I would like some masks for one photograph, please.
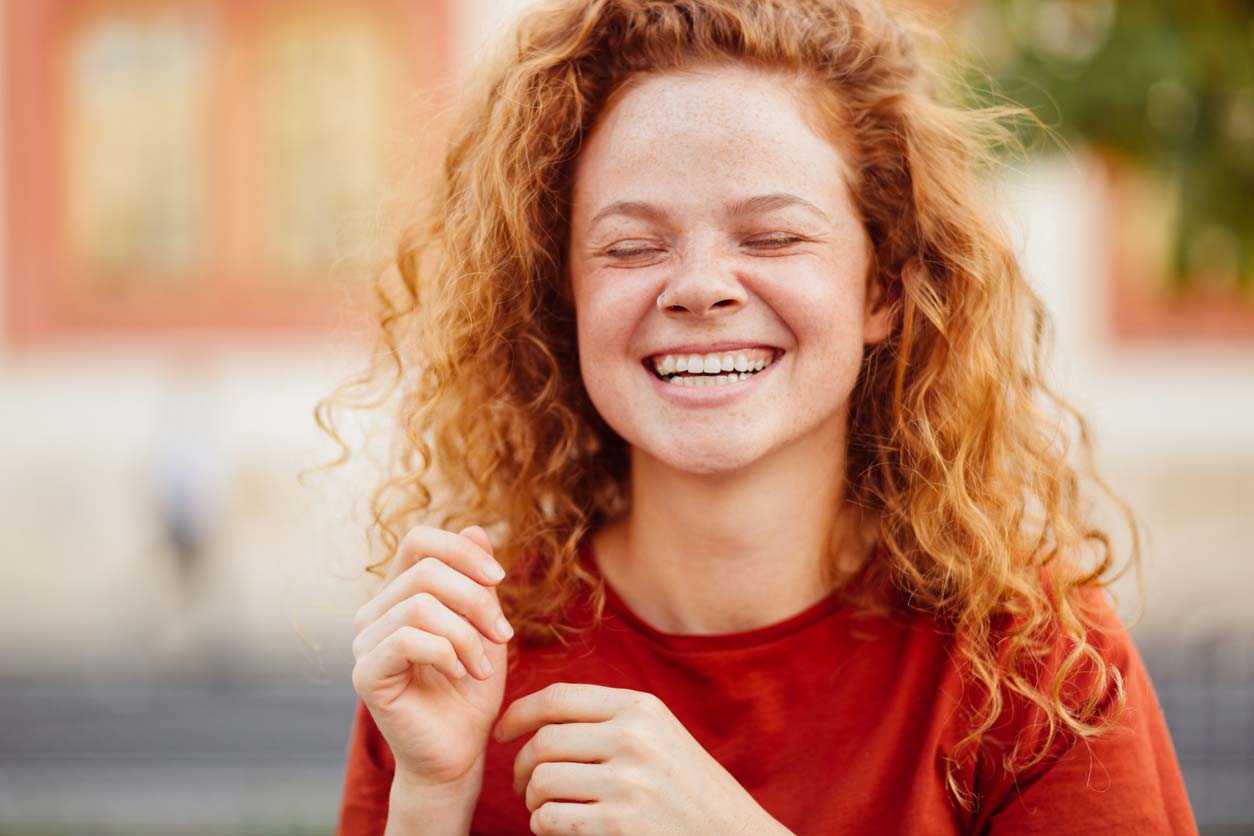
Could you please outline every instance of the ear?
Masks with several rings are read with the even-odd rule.
[[[876,277],[870,276],[867,283],[867,292],[863,320],[863,343],[868,345],[880,342],[891,333],[893,325],[892,308],[883,302],[884,291],[881,283]]]

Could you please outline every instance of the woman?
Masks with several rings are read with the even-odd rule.
[[[1077,480],[1039,395],[1085,423],[1042,380],[1046,314],[978,196],[974,166],[1005,111],[966,113],[936,103],[907,33],[872,4],[832,0],[561,0],[532,10],[482,81],[451,141],[436,199],[400,249],[398,285],[380,284],[382,364],[357,383],[388,377],[401,385],[402,454],[372,503],[386,559],[385,585],[357,612],[353,685],[361,698],[350,748],[339,833],[391,833],[1196,833],[1174,752],[1143,664],[1101,590],[1114,578],[1107,535],[1084,517]]]

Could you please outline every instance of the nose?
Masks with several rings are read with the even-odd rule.
[[[719,266],[717,259],[709,259],[698,265],[682,269],[663,289],[657,299],[657,306],[666,316],[681,317],[694,314],[701,318],[719,312],[730,313],[744,306],[746,297],[744,288],[725,266]]]

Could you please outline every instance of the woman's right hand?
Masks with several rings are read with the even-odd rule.
[[[413,785],[452,786],[474,779],[473,770],[480,767],[490,731],[500,711],[505,686],[506,644],[512,632],[498,633],[497,621],[503,616],[495,587],[503,577],[493,577],[489,567],[498,566],[485,530],[474,525],[457,534],[425,525],[409,530],[390,566],[384,587],[359,609],[355,617],[353,685],[394,754],[397,773]],[[480,662],[486,657],[493,672],[481,673]]]

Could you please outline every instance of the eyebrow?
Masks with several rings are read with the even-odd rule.
[[[830,224],[830,218],[816,204],[790,193],[778,192],[741,199],[728,204],[726,210],[731,217],[794,206],[810,211]],[[623,200],[609,204],[596,213],[589,223],[589,229],[605,218],[615,215],[634,217],[650,220],[658,220],[666,217],[666,211],[657,205],[642,201]]]

